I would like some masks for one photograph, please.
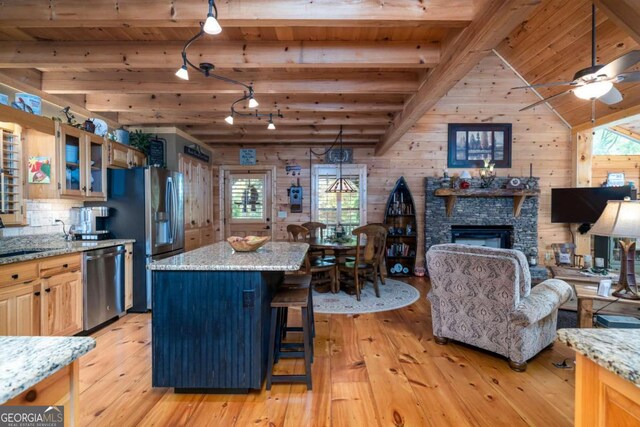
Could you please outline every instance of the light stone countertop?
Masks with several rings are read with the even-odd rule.
[[[94,339],[89,337],[22,337],[0,336],[0,404],[4,403],[18,395],[71,363],[94,348],[96,344]]]
[[[228,242],[219,242],[189,252],[151,263],[146,267],[150,270],[163,271],[297,271],[303,263],[309,245],[305,243],[270,242],[253,252],[235,252]]]
[[[557,333],[559,340],[599,365],[640,387],[640,329],[601,329],[583,328],[581,329],[560,329]]]
[[[37,235],[0,239],[0,265],[8,264],[61,255],[74,253],[115,246],[135,242],[133,239],[113,239],[98,241],[76,241],[68,242],[64,240],[62,235]],[[22,251],[31,251],[36,249],[38,252],[26,254],[18,254],[14,256],[4,257],[1,255]]]

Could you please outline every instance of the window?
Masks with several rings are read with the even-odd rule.
[[[600,128],[595,131],[593,139],[593,154],[598,155],[633,155],[640,154],[640,141],[607,128]]]
[[[264,176],[256,175],[240,175],[234,174],[231,179],[231,220],[265,220],[264,203],[264,193],[265,187]]]
[[[313,215],[313,220],[327,224],[329,234],[333,234],[338,223],[342,225],[345,232],[349,233],[358,226],[366,224],[366,165],[343,165],[342,174],[344,178],[350,179],[357,187],[359,191],[355,193],[336,194],[325,192],[337,178],[339,171],[339,165],[316,165],[313,169],[313,191],[312,195]]]

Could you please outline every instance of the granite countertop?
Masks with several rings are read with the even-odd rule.
[[[115,246],[123,244],[136,242],[131,239],[113,239],[98,241],[75,241],[69,242],[65,241],[62,235],[55,235],[36,235],[2,239],[0,241],[0,265],[26,261],[43,258],[91,250]],[[30,251],[37,250],[38,252],[7,257],[2,257],[2,255],[20,251]]]
[[[94,348],[96,344],[94,338],[86,337],[18,337],[0,336],[0,404],[4,403],[71,363]]]
[[[235,252],[227,242],[219,242],[189,252],[151,263],[147,268],[151,270],[178,271],[182,270],[189,271],[197,270],[206,271],[295,271],[300,269],[309,246],[305,243],[270,242],[254,252]]]
[[[557,332],[559,340],[604,368],[635,384],[640,387],[640,329],[599,329],[583,328],[581,329],[562,329]]]

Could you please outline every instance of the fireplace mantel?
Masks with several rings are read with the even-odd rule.
[[[519,218],[524,201],[528,197],[539,197],[540,189],[495,189],[489,188],[485,189],[481,188],[457,189],[441,188],[434,191],[435,196],[446,198],[446,211],[447,217],[451,216],[458,197],[489,198],[506,197],[513,198],[513,216]]]

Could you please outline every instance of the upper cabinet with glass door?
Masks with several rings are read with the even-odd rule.
[[[106,155],[104,139],[67,125],[60,124],[57,132],[59,156],[59,190],[61,196],[83,199],[89,199],[106,200]]]
[[[24,185],[24,175],[23,154],[21,136],[21,127],[11,123],[0,122],[0,217],[5,225],[23,225],[26,219],[23,195]]]

